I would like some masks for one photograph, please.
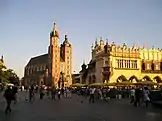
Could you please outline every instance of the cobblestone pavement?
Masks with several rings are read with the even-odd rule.
[[[19,97],[19,101],[16,105],[12,104],[13,112],[9,115],[5,116],[4,111],[4,101],[0,101],[0,121],[161,121],[162,119],[162,110],[158,109],[154,109],[150,107],[149,109],[141,108],[136,108],[131,105],[127,102],[122,100],[123,101],[112,100],[107,103],[105,102],[97,102],[93,104],[88,103],[88,99],[87,99],[73,95],[72,99],[61,99],[59,102],[58,100],[54,101],[50,100],[46,97],[45,99],[41,100],[37,98],[33,104],[28,103],[24,101],[25,97],[26,94],[20,92]],[[0,100],[2,99],[1,97]]]

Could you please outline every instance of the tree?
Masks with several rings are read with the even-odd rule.
[[[18,86],[19,82],[19,78],[15,72],[11,69],[7,69],[4,65],[0,64],[0,83],[8,83],[17,84]]]

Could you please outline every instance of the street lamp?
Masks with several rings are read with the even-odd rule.
[[[64,88],[64,73],[63,72],[59,73],[61,74],[61,79],[63,80],[59,80],[62,82],[62,86],[61,84],[62,88]]]
[[[58,87],[60,88],[61,81],[61,77],[60,76],[58,83]]]

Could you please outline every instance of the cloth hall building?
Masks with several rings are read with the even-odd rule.
[[[24,74],[25,85],[28,86],[33,84],[36,85],[44,84],[47,85],[53,85],[57,86],[60,79],[63,80],[60,78],[64,78],[64,84],[66,85],[70,85],[72,82],[72,76],[71,78],[72,70],[72,46],[69,42],[68,37],[66,34],[63,42],[60,46],[59,42],[60,38],[59,32],[57,28],[56,23],[54,23],[54,26],[52,31],[50,34],[50,44],[48,48],[48,52],[49,53],[45,54],[31,58],[30,60],[25,67]]]
[[[149,49],[145,47],[138,47],[135,45],[131,46],[133,47],[129,47],[124,43],[123,45],[119,45],[115,44],[115,42],[110,43],[106,42],[106,43],[101,39],[100,38],[100,42],[95,41],[94,47],[92,44],[91,50],[91,54],[92,56],[90,61],[86,66],[85,62],[82,66],[82,70],[80,72],[80,77],[81,83],[91,84],[92,83],[97,83],[114,82],[129,81],[134,82],[146,80],[149,81],[158,82],[156,83],[162,82],[162,51],[161,49],[157,49],[153,47]]]

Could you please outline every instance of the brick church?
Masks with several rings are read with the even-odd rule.
[[[68,37],[66,34],[63,42],[60,46],[60,34],[57,28],[57,26],[55,22],[54,25],[52,32],[50,34],[50,44],[48,48],[48,52],[49,53],[34,57],[31,58],[25,67],[24,74],[25,87],[33,84],[36,85],[44,84],[45,85],[53,85],[57,86],[61,79],[62,80],[64,81],[64,85],[66,86],[71,85],[72,81],[72,76],[71,78],[72,72],[72,47],[70,43],[69,42]]]

